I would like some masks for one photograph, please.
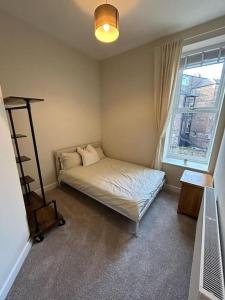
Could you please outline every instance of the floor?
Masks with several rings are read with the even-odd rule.
[[[66,220],[66,225],[55,229],[48,234],[42,243],[33,246],[7,298],[9,300],[44,299],[53,300],[63,299],[119,300],[136,299],[149,300],[184,300],[188,298],[188,294],[196,221],[184,216],[176,214],[178,195],[162,191],[149,209],[142,221],[138,238],[132,237],[133,225],[131,221],[82,194],[67,187],[53,189],[48,194],[48,198],[57,200],[61,211]]]

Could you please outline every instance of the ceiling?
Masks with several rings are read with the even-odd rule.
[[[94,36],[93,29],[93,18],[94,8],[106,1],[94,0],[0,0],[0,8],[20,18],[38,29],[47,33],[59,39],[68,45],[80,50],[93,58],[101,60],[139,46],[160,37],[200,24],[221,16],[225,15],[225,4],[224,0],[202,0],[200,1],[194,0],[111,0],[107,2],[114,5],[118,8],[120,15],[120,37],[114,44],[104,44],[97,41]]]

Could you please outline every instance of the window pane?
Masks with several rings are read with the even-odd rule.
[[[219,62],[223,62],[224,61],[225,53],[225,47],[221,47],[223,48],[218,48],[202,51],[204,52],[197,52],[192,54],[186,55],[188,56],[183,56],[181,62],[181,66],[185,66],[185,68],[201,67],[203,65],[215,64]]]
[[[210,108],[215,107],[217,98],[218,90],[220,83],[222,72],[223,67],[223,63],[218,63],[199,67],[190,68],[188,69],[184,69],[182,77],[180,93],[179,98],[179,108]]]
[[[213,135],[213,131],[215,123],[215,113],[203,112],[199,112],[195,113],[177,113],[175,116],[174,121],[172,125],[171,135],[169,143],[168,155],[178,158],[181,157],[198,161],[205,160],[207,156],[208,148],[209,150],[210,141]]]
[[[187,59],[186,63],[188,67],[194,67],[195,65],[199,65],[201,63],[202,59],[202,53],[198,53],[191,55],[187,57]]]

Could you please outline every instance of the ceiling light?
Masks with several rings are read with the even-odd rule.
[[[106,3],[99,6],[95,9],[95,14],[94,12],[95,20],[95,35],[98,40],[105,43],[110,43],[116,41],[119,36],[119,13],[117,9],[117,8],[112,5]]]

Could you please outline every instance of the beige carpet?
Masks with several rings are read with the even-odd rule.
[[[67,222],[65,226],[57,228],[49,233],[42,243],[34,245],[23,266],[8,296],[8,300],[44,299],[53,300],[63,299],[120,300],[132,299],[155,300],[185,300],[188,296],[188,292],[195,231],[195,221],[185,216],[177,215],[176,211],[177,205],[177,196],[163,191],[158,196],[147,212],[140,225],[140,234],[137,239],[130,234],[133,229],[133,225],[131,221],[78,192],[66,187],[48,192],[48,198],[57,200],[61,211]]]

